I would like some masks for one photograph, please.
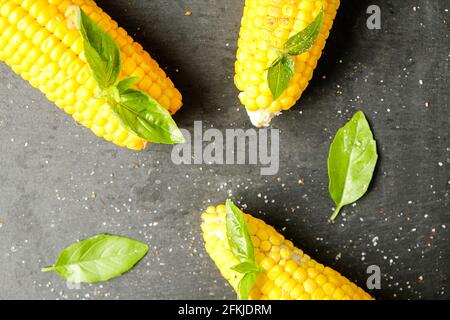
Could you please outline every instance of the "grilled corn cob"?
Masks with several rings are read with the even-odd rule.
[[[320,57],[340,3],[340,0],[246,0],[238,44],[237,58],[235,66],[235,84],[240,92],[239,97],[241,103],[245,106],[253,124],[258,127],[269,125],[272,118],[283,110],[289,110],[300,97],[311,79],[315,68]],[[295,71],[288,87],[279,98],[273,100],[267,79],[267,70],[276,59],[288,39],[306,28],[322,10],[322,5],[324,14],[322,28],[312,47],[307,51],[295,57]]]
[[[76,15],[79,7],[115,40],[121,49],[123,64],[121,78],[132,76],[139,77],[136,87],[150,95],[173,114],[181,107],[181,95],[166,74],[143,48],[136,42],[91,0],[0,0],[0,58],[32,85],[40,90],[59,107],[72,116],[78,122],[89,128],[97,135],[120,146],[125,146],[131,149],[139,150],[145,147],[146,141],[125,129],[113,114],[105,98],[98,98],[98,85],[93,77],[85,58],[82,37],[76,27]]]
[[[269,299],[273,300],[284,299],[314,300],[319,299],[372,299],[370,295],[334,270],[315,261],[301,250],[295,247],[291,241],[287,240],[272,227],[262,221],[247,214],[243,214],[253,245],[256,262],[264,270],[256,276],[256,281],[249,294],[249,298],[254,300]],[[230,249],[226,232],[226,209],[223,204],[216,207],[210,206],[202,215],[202,227],[206,250],[216,264],[222,274],[229,282],[236,291],[243,275],[231,269],[239,262]]]

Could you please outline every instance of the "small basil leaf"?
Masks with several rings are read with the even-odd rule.
[[[246,273],[240,281],[238,287],[238,299],[241,300],[247,300],[248,298],[249,293],[256,281],[256,273]]]
[[[269,68],[267,76],[268,83],[274,100],[278,99],[287,88],[291,80],[294,73],[295,69],[294,61],[292,57],[285,55],[278,58]]]
[[[290,38],[289,38],[284,47],[284,49],[288,54],[296,56],[301,54],[305,52],[311,48],[319,34],[322,28],[323,22],[323,10],[316,16],[316,17],[307,27]]]
[[[337,216],[341,208],[346,205],[356,201],[364,195],[367,190],[373,175],[374,170],[378,157],[376,143],[368,123],[363,112],[359,111],[353,117],[345,126],[339,129],[330,147],[328,160],[329,192],[336,206],[336,210],[330,218],[332,222]]]
[[[84,50],[84,54],[93,74],[94,78],[101,89],[105,89],[115,84],[121,71],[122,61],[120,48],[110,35],[108,34],[101,28],[80,9],[79,16],[79,21],[80,31],[83,38]]]
[[[119,81],[117,85],[117,88],[120,94],[124,93],[124,92],[132,87],[135,83],[139,81],[139,78],[137,77],[128,77]]]
[[[237,272],[245,274],[248,273],[252,272],[254,273],[258,273],[263,271],[264,270],[252,261],[248,261],[250,262],[243,262],[231,268],[233,270]]]
[[[229,245],[232,252],[235,257],[241,262],[254,261],[254,250],[252,242],[245,221],[243,212],[232,203],[231,200],[227,199],[226,204],[226,231]]]
[[[168,111],[155,100],[141,91],[133,89],[129,89],[120,94],[119,102],[111,101],[112,109],[119,119],[123,126],[134,133],[138,136],[150,142],[167,144],[184,143],[184,137]]]
[[[102,234],[84,240],[71,245],[62,251],[54,266],[42,269],[43,272],[54,271],[69,282],[76,283],[93,283],[108,280],[117,277],[131,269],[135,264],[145,256],[148,251],[148,245],[131,239],[118,236]]]

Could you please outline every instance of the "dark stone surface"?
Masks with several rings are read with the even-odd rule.
[[[265,219],[319,261],[333,267],[364,286],[368,265],[379,265],[382,273],[382,289],[370,292],[377,298],[450,298],[449,277],[450,258],[449,243],[450,214],[449,207],[449,54],[449,1],[385,1],[347,0],[342,4],[323,57],[308,89],[297,106],[274,121],[273,127],[281,129],[280,172],[274,177],[260,177],[258,165],[175,165],[170,161],[171,147],[154,145],[143,152],[132,152],[98,139],[87,129],[77,126],[72,119],[1,63],[0,74],[0,298],[176,299],[181,298],[223,299],[236,297],[204,251],[199,215],[210,203],[220,203],[230,196],[248,211]],[[235,52],[243,1],[196,0],[180,1],[119,0],[98,3],[145,46],[167,71],[184,96],[184,107],[175,117],[181,127],[192,130],[194,120],[201,120],[206,128],[249,128],[250,124],[237,99],[237,92],[232,82]],[[328,196],[326,162],[330,139],[356,110],[363,110],[370,121],[379,146],[380,158],[370,192],[355,205],[346,208],[335,224],[326,223],[334,205]],[[40,268],[53,263],[62,249],[76,240],[104,232],[124,235],[147,242],[151,248],[149,254],[130,273],[109,282],[72,289],[54,274],[40,273]],[[369,4],[379,4],[382,12],[382,30],[366,29],[366,10]],[[192,16],[183,16],[186,10],[192,11]]]

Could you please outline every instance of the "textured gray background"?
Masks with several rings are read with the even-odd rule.
[[[4,65],[0,67],[0,298],[176,299],[181,298],[223,299],[236,297],[205,253],[201,236],[199,214],[210,203],[221,203],[229,196],[273,225],[318,260],[333,267],[360,284],[365,284],[367,265],[376,264],[382,268],[382,289],[370,292],[377,298],[450,298],[449,277],[450,258],[449,165],[449,20],[450,0],[383,1],[345,0],[341,7],[324,56],[310,86],[297,106],[274,121],[272,126],[281,130],[280,172],[275,177],[261,177],[257,166],[173,165],[170,160],[171,147],[154,145],[143,152],[132,152],[98,139],[88,130],[76,125],[70,116],[59,110]],[[193,0],[189,1],[124,0],[98,2],[145,46],[167,71],[184,96],[184,107],[175,117],[181,127],[192,130],[193,120],[202,120],[205,126],[221,129],[250,127],[245,111],[240,107],[232,80],[237,37],[243,4],[242,0]],[[370,192],[353,207],[347,207],[334,225],[326,223],[333,205],[327,193],[326,160],[331,137],[357,109],[364,110],[371,123],[380,150],[380,159]],[[77,240],[102,232],[118,234],[145,241],[151,248],[149,254],[130,273],[109,282],[72,289],[54,274],[40,272],[40,268],[53,263],[61,249]],[[382,30],[372,31],[365,28],[368,4],[379,4],[382,10]],[[192,11],[192,16],[183,16],[186,10]],[[305,185],[297,183],[303,177]]]

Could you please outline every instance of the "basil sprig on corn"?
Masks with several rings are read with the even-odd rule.
[[[236,58],[234,83],[240,92],[239,97],[241,103],[245,106],[253,124],[258,127],[269,125],[273,117],[282,111],[290,109],[300,98],[312,77],[315,68],[323,50],[339,6],[341,0],[280,0],[275,2],[267,0],[246,0],[239,38]]]
[[[86,59],[98,84],[101,91],[99,94],[105,96],[113,112],[117,117],[122,125],[127,129],[145,140],[157,143],[165,143],[170,144],[183,142],[184,138],[167,110],[147,94],[142,91],[132,88],[133,84],[139,80],[135,77],[125,78],[119,82],[118,79],[122,66],[122,62],[120,49],[116,42],[86,15],[83,10],[79,10],[79,23],[84,45]]]
[[[336,271],[319,263],[312,259],[301,250],[295,247],[291,241],[287,240],[272,227],[260,220],[242,212],[228,201],[226,205],[210,206],[202,215],[202,227],[206,250],[213,260],[222,274],[239,294],[239,297],[255,300],[268,299],[276,300],[281,299],[315,300],[328,299],[345,299],[360,300],[373,299],[370,295]],[[244,274],[236,266],[241,264],[244,256],[254,256],[254,261]],[[230,242],[229,229],[229,219],[241,221],[232,225],[238,225],[241,231],[236,233],[242,236],[232,236]],[[239,249],[235,247],[240,245]],[[244,230],[248,232],[248,236]]]
[[[231,268],[233,270],[243,275],[238,285],[238,299],[248,299],[249,292],[255,283],[257,274],[263,271],[257,264],[255,258],[253,246],[242,211],[237,207],[228,199],[226,202],[226,231],[229,247],[235,259],[236,259],[240,262]]]
[[[174,143],[183,141],[181,134],[166,110],[173,115],[181,106],[181,95],[165,73],[143,48],[136,42],[91,0],[0,0],[0,60],[4,61],[17,73],[41,91],[58,106],[73,116],[76,121],[91,129],[95,134],[118,145],[137,150],[144,148],[147,142]],[[118,88],[119,84],[129,91],[121,90],[125,105],[120,97]],[[83,20],[86,31],[82,36],[80,21],[76,18]],[[85,14],[84,19],[80,11],[80,7]],[[91,68],[94,63],[98,68]]]

